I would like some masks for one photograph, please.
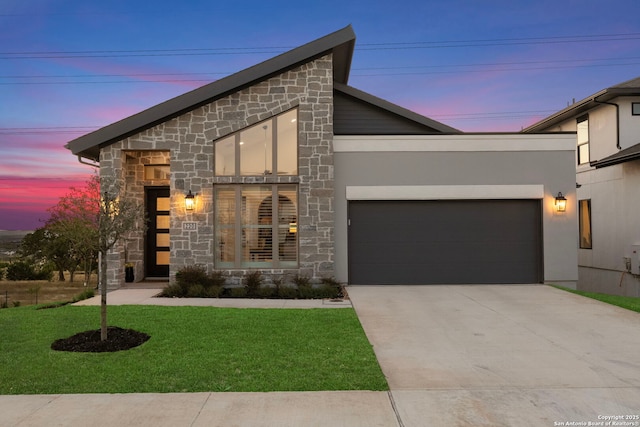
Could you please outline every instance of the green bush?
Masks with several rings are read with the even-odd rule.
[[[328,298],[344,298],[344,294],[342,284],[336,280],[332,277],[327,278],[322,278],[321,281],[324,287],[331,288],[326,290],[333,295],[326,297]]]
[[[263,298],[267,299],[268,298],[272,298],[277,295],[276,290],[274,287],[268,286],[263,286],[258,289],[256,296],[259,298]]]
[[[230,298],[243,298],[247,297],[247,292],[246,288],[242,287],[236,287],[228,289]]]
[[[81,293],[75,297],[73,298],[72,302],[77,302],[91,298],[95,296],[95,292],[94,289],[88,288]]]
[[[220,272],[207,273],[206,268],[201,265],[185,266],[176,273],[176,284],[169,285],[163,289],[161,296],[166,297],[218,297],[222,294],[225,281],[224,275]]]
[[[244,287],[245,287],[247,296],[254,297],[258,296],[261,287],[264,280],[262,275],[259,271],[255,271],[246,275]]]
[[[190,285],[187,291],[186,296],[192,298],[200,298],[205,297],[205,288],[203,285],[199,284],[192,284],[194,285]]]
[[[169,285],[163,289],[161,293],[160,294],[161,297],[171,297],[169,298],[178,297],[183,297],[183,290],[179,285],[175,284],[171,285]]]
[[[299,297],[298,291],[295,287],[285,286],[281,286],[277,291],[277,295],[279,298],[288,299],[295,299]]]
[[[8,265],[6,272],[7,280],[17,281],[22,280],[43,280],[52,281],[54,269],[47,264],[37,269],[32,263],[25,260],[19,260]]]

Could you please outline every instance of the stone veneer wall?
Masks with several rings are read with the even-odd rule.
[[[175,272],[185,265],[202,264],[214,270],[214,242],[213,189],[215,184],[244,183],[284,183],[297,182],[299,187],[298,209],[299,213],[299,270],[262,270],[265,275],[302,274],[316,279],[334,276],[334,181],[333,158],[333,99],[332,56],[327,55],[208,104],[102,149],[100,163],[102,176],[114,176],[121,180],[128,196],[143,199],[145,182],[140,180],[134,164],[144,161],[124,152],[169,151],[171,174],[171,281],[175,278]],[[214,140],[296,107],[299,112],[299,177],[214,177]],[[112,288],[119,287],[123,283],[124,269],[124,248],[118,247],[109,256],[108,286]],[[138,264],[143,256],[139,248],[144,236],[138,234],[129,240],[127,255]],[[184,210],[184,195],[190,190],[196,195],[196,208],[191,214]],[[183,229],[184,222],[195,222],[197,227],[196,231]],[[241,270],[231,270],[230,275],[238,278],[246,272]]]

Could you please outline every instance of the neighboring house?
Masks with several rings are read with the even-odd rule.
[[[640,77],[600,91],[552,115],[525,129],[525,133],[569,131],[577,132],[576,155],[575,163],[578,204],[579,239],[577,243],[579,248],[579,289],[621,295],[640,296]]]
[[[119,287],[124,279],[124,263],[134,263],[137,279],[172,279],[184,265],[203,264],[210,270],[222,270],[236,282],[249,270],[259,270],[269,277],[304,275],[316,280],[327,277],[354,284],[515,283],[560,282],[572,287],[577,279],[575,188],[572,167],[575,153],[574,134],[466,134],[346,85],[356,38],[350,26],[72,141],[66,146],[83,162],[99,162],[100,176],[120,179],[126,196],[145,204],[150,223],[146,232],[135,233],[108,256],[108,287]],[[554,207],[556,193],[563,192],[569,200],[566,212],[557,212]]]

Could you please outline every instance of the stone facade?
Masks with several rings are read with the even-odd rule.
[[[144,201],[145,186],[169,185],[171,197],[170,280],[174,280],[176,271],[185,265],[202,264],[210,270],[214,269],[214,231],[213,192],[215,184],[297,183],[298,187],[298,225],[299,268],[292,270],[261,270],[266,275],[301,274],[315,279],[334,276],[334,175],[333,152],[333,71],[331,55],[327,55],[214,101],[101,149],[101,175],[115,177],[120,180],[125,196]],[[298,107],[299,176],[232,177],[214,177],[214,142],[218,139],[286,111]],[[124,282],[124,261],[136,263],[136,279],[144,278],[144,235],[141,231],[127,239],[126,246],[117,247],[109,256],[108,287],[117,288]],[[170,182],[144,180],[144,164],[163,164],[170,163]],[[188,213],[184,206],[184,197],[188,190],[196,194],[196,208]],[[239,277],[246,272],[241,270],[229,270],[229,276]],[[195,223],[197,230],[187,230],[182,226],[186,222]]]

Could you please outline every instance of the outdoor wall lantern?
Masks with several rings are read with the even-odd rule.
[[[555,198],[555,207],[557,212],[565,212],[566,210],[567,200],[560,191],[557,196]]]
[[[190,211],[194,210],[195,206],[195,197],[192,193],[190,189],[188,193],[185,197],[185,210]]]

